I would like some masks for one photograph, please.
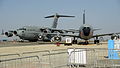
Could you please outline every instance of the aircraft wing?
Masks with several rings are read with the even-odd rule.
[[[75,37],[80,37],[78,35],[72,34],[63,34],[60,36],[64,36]]]
[[[120,34],[120,32],[116,33],[113,33],[101,34],[94,35],[93,37],[105,36],[110,36],[116,34]]]
[[[75,37],[80,37],[77,35],[73,34],[69,34],[57,33],[45,33],[48,35],[59,35],[65,37],[63,36]]]
[[[100,29],[93,29],[93,31],[102,30]]]
[[[64,29],[59,29],[53,28],[43,27],[39,29],[42,30],[46,30],[47,29],[52,31],[52,32],[56,31],[60,33],[64,33],[67,32],[65,33],[70,32],[75,33],[79,33],[79,30],[71,29],[66,30]]]
[[[78,33],[79,33],[79,30],[73,30],[69,29],[69,30],[62,29],[50,28],[49,29],[53,31],[57,31],[61,33],[67,32]]]

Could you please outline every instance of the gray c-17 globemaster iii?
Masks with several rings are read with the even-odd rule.
[[[13,34],[17,36],[21,39],[23,40],[27,40],[31,42],[35,42],[39,40],[48,41],[52,41],[50,40],[56,36],[56,35],[45,34],[48,33],[55,33],[53,32],[57,33],[55,32],[59,33],[57,32],[61,33],[72,32],[68,30],[58,29],[56,28],[58,23],[56,22],[58,22],[58,18],[63,17],[74,17],[74,16],[60,15],[59,15],[56,13],[57,14],[45,17],[46,18],[52,18],[53,17],[54,18],[53,25],[50,27],[44,27],[30,26],[25,26],[14,31],[10,31],[6,32],[5,33],[6,36],[11,37],[13,36]]]

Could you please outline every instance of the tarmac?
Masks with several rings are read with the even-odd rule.
[[[27,51],[36,51],[51,50],[63,49],[74,48],[107,48],[107,42],[102,43],[98,45],[99,44],[95,44],[81,45],[73,44],[70,46],[64,46],[64,44],[60,44],[60,46],[58,46],[54,43],[55,44],[51,43],[53,44],[47,43],[48,44],[37,42],[31,42],[33,43],[25,42],[27,43],[23,42],[0,42],[0,54],[16,53],[18,53],[27,52],[25,51],[29,52]]]

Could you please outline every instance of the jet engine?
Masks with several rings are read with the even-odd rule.
[[[45,29],[41,32],[45,33],[49,33],[52,32],[48,29]]]
[[[17,31],[13,31],[14,35],[18,36],[17,35]]]
[[[48,33],[48,30],[45,30],[42,32],[47,33]]]
[[[51,40],[51,42],[60,42],[62,40],[61,36],[56,36],[58,35],[54,36]]]
[[[40,33],[38,36],[39,41],[40,40],[44,40],[46,36],[46,33]]]
[[[12,37],[14,35],[10,32],[5,32],[5,35],[8,37]]]
[[[113,34],[111,37],[112,40],[116,38],[116,39],[120,37],[119,36],[118,34]]]

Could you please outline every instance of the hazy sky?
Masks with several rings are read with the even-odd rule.
[[[19,28],[23,26],[31,25],[32,26],[44,26],[51,27],[53,20],[54,19],[45,19],[44,17],[48,15],[52,15],[56,13],[61,14],[69,15],[73,15],[77,17],[73,18],[60,18],[59,21],[58,28],[63,29],[71,29],[71,28],[75,29],[79,29],[80,25],[82,25],[82,15],[84,8],[86,11],[86,23],[91,25],[95,28],[99,28],[103,30],[97,31],[99,33],[103,33],[120,32],[120,0],[0,0],[0,30],[4,29],[5,31]]]

